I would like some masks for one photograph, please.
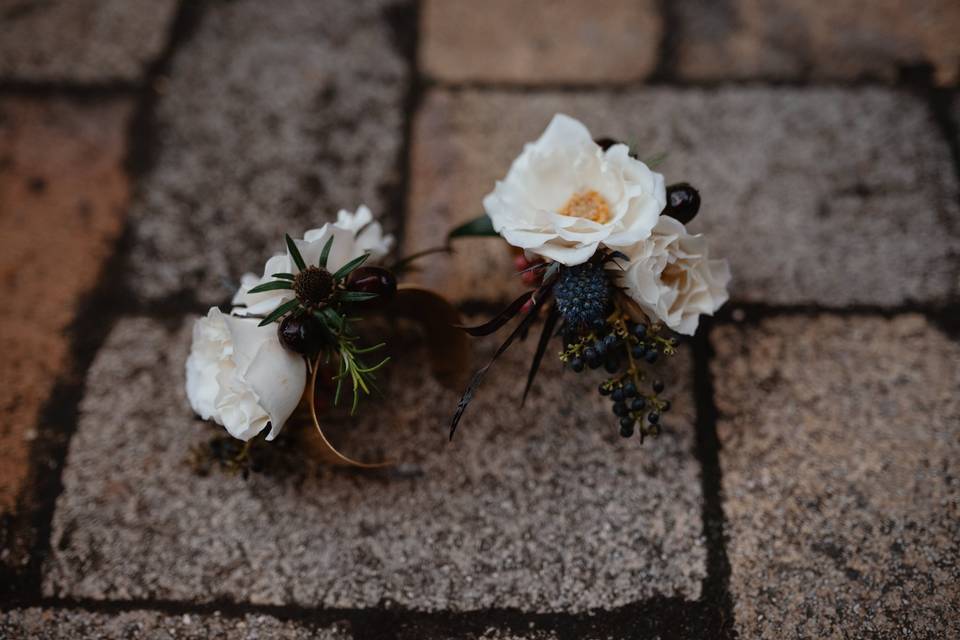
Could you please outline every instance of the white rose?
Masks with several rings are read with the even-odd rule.
[[[663,177],[629,155],[628,146],[621,144],[613,145],[605,151],[593,141],[589,132],[581,122],[557,113],[539,140],[527,145],[512,165],[507,175],[483,201],[484,208],[494,227],[510,244],[569,266],[586,262],[602,245],[617,249],[634,244],[648,237],[666,203]]]
[[[726,260],[709,259],[706,239],[701,235],[691,235],[680,222],[668,216],[661,216],[648,239],[624,250],[631,260],[624,271],[612,271],[628,295],[649,318],[659,320],[681,334],[694,335],[701,314],[711,315],[728,300],[727,286],[730,280],[730,271]]]
[[[332,273],[351,260],[369,252],[373,260],[385,257],[394,242],[393,235],[383,234],[381,225],[373,220],[372,214],[367,207],[361,205],[354,214],[342,209],[335,223],[328,223],[320,228],[307,231],[303,238],[294,241],[307,265],[317,265],[324,246],[330,237],[334,238],[327,262],[327,269]],[[272,275],[276,273],[296,273],[295,263],[288,252],[272,256],[266,263],[262,277],[246,273],[242,278],[240,287],[233,298],[234,313],[238,315],[264,315],[270,313],[280,305],[294,297],[293,290],[277,290],[251,294],[247,293],[251,288],[273,280]]]
[[[207,316],[197,320],[194,326],[192,348],[186,363],[186,392],[192,408],[205,420],[212,419],[223,426],[234,437],[246,441],[260,433],[269,423],[271,427],[267,440],[275,438],[300,401],[306,382],[306,367],[303,359],[285,350],[278,341],[275,326],[258,327],[256,320],[225,315],[215,307],[210,309]]]
[[[338,212],[336,226],[353,231],[356,236],[356,243],[362,252],[370,252],[372,260],[377,260],[386,256],[393,246],[394,240],[392,234],[384,234],[379,222],[374,221],[372,213],[369,208],[364,205],[360,205],[354,214],[342,209]],[[321,230],[313,230],[306,233],[305,240],[309,239],[310,234]]]

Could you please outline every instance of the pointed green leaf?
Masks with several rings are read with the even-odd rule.
[[[291,282],[279,280],[281,281],[271,281],[255,287],[247,291],[248,294],[266,292],[276,290],[293,290]]]
[[[342,330],[344,326],[344,320],[336,311],[329,307],[324,307],[324,308],[314,312],[315,316],[324,321],[338,330]]]
[[[287,234],[285,234],[285,240],[290,254],[299,270],[302,271],[306,268],[305,262],[300,252],[292,238]]]
[[[258,326],[265,326],[279,319],[287,313],[298,307],[299,301],[295,298],[282,304],[269,314],[260,322]]]
[[[347,302],[359,302],[369,300],[377,297],[378,293],[362,292],[355,292],[347,291],[340,294],[340,299]]]
[[[332,235],[327,241],[322,249],[319,259],[318,264],[319,267],[325,269],[327,265],[328,258],[331,248],[334,239]]]
[[[448,239],[460,237],[481,236],[494,236],[498,235],[493,226],[492,220],[485,214],[475,219],[461,225],[452,230],[448,235]]]
[[[275,273],[270,276],[272,277],[287,280],[294,280],[295,278],[294,274],[288,273]]]
[[[334,280],[339,280],[347,275],[360,266],[370,257],[370,253],[364,253],[364,254],[350,261],[342,266],[334,275]]]

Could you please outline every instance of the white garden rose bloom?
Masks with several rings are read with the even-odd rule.
[[[711,315],[728,300],[727,286],[731,277],[727,260],[709,259],[706,238],[702,235],[691,235],[680,222],[668,216],[661,216],[648,239],[624,250],[630,260],[624,271],[611,270],[626,293],[649,318],[660,321],[680,334],[693,335],[697,329],[700,314]]]
[[[387,255],[394,242],[393,235],[383,234],[381,225],[375,221],[369,209],[361,205],[354,214],[342,209],[335,223],[328,223],[319,228],[307,231],[303,238],[294,241],[307,265],[317,265],[324,246],[330,237],[334,238],[328,258],[327,269],[332,273],[351,260],[369,252],[374,261]],[[291,256],[287,253],[272,256],[267,262],[262,277],[246,273],[242,278],[240,287],[233,298],[234,313],[238,315],[266,315],[283,303],[294,298],[293,290],[277,290],[251,294],[246,292],[259,285],[273,280],[272,275],[276,273],[296,273],[297,269]]]
[[[512,245],[568,266],[584,263],[602,246],[618,249],[632,245],[648,237],[666,203],[663,177],[629,155],[629,148],[623,144],[613,145],[605,151],[595,143],[586,127],[577,120],[558,113],[539,139],[527,145],[512,165],[505,179],[496,183],[495,190],[484,198],[483,204],[495,230]]]
[[[384,234],[379,222],[374,221],[371,210],[364,205],[360,205],[354,214],[342,208],[338,213],[335,226],[352,231],[356,236],[356,244],[362,252],[370,252],[372,260],[377,260],[387,255],[393,246],[394,240],[392,234]],[[306,232],[304,239],[309,241],[312,234],[319,233],[321,229]]]
[[[194,326],[192,348],[186,363],[186,392],[192,408],[205,420],[212,419],[223,426],[234,437],[246,441],[257,435],[270,423],[271,428],[266,440],[275,438],[300,401],[306,382],[306,366],[302,358],[285,350],[278,342],[275,325],[259,327],[257,321],[226,315],[214,307],[210,309],[207,316],[197,320]]]

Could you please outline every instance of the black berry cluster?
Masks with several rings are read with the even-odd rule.
[[[647,384],[645,368],[656,363],[662,354],[672,354],[676,346],[676,339],[661,337],[659,326],[634,321],[623,314],[616,312],[605,318],[594,319],[586,329],[566,324],[563,333],[565,349],[561,357],[575,373],[603,367],[610,377],[600,384],[598,390],[601,395],[609,397],[623,437],[631,437],[638,429],[641,437],[658,435],[661,429],[661,415],[670,410],[670,402],[660,397],[666,386],[659,379]]]

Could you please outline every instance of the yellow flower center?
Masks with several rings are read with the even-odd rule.
[[[610,220],[611,216],[610,206],[604,197],[594,190],[575,193],[559,211],[560,215],[587,219],[600,224],[605,224]]]

